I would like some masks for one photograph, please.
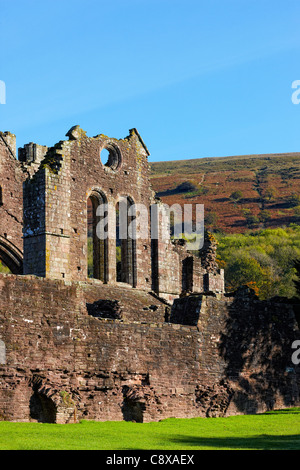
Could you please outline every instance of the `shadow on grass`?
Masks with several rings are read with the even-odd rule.
[[[296,414],[300,415],[300,408],[286,408],[288,409],[277,410],[267,411],[262,414],[265,415],[277,415],[290,414],[288,415]]]
[[[201,448],[222,449],[237,449],[244,450],[242,449],[259,450],[300,450],[300,435],[296,434],[296,435],[283,436],[279,435],[261,435],[243,438],[239,437],[203,437],[179,436],[171,441],[171,442],[184,446]]]

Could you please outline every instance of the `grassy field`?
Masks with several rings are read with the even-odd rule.
[[[157,423],[109,422],[94,422],[82,421],[77,424],[53,424],[0,422],[0,450],[212,450],[216,449],[235,450],[300,450],[300,408],[277,411],[259,415],[237,416],[221,418],[167,419]]]

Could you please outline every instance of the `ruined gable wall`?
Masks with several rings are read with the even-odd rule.
[[[71,182],[71,214],[70,221],[72,237],[76,243],[71,243],[71,268],[73,272],[77,272],[79,278],[87,277],[86,263],[87,213],[87,199],[93,190],[103,193],[109,204],[115,207],[121,196],[129,196],[137,204],[142,204],[148,209],[152,201],[152,193],[149,180],[149,169],[147,155],[135,132],[131,132],[128,138],[117,140],[101,135],[94,138],[82,138],[72,143],[70,172]],[[148,232],[147,239],[137,240],[136,252],[137,258],[137,287],[151,290],[151,263],[150,220],[148,216]],[[121,160],[119,168],[115,170],[103,165],[100,160],[101,149],[109,143],[115,144],[121,153]],[[115,240],[111,240],[108,247],[109,271],[109,281],[113,283],[116,279],[115,262]],[[81,266],[81,271],[77,270]]]
[[[152,191],[150,181],[150,169],[148,163],[148,151],[136,130],[132,128],[128,137],[121,139],[110,138],[102,134],[91,138],[78,126],[74,126],[67,134],[68,140],[62,141],[49,149],[34,145],[28,145],[20,155],[26,154],[27,161],[37,155],[41,158],[45,151],[45,157],[40,163],[39,170],[24,184],[24,273],[57,279],[76,280],[85,280],[88,276],[88,250],[87,241],[88,199],[93,197],[95,207],[99,202],[109,204],[108,219],[111,231],[107,242],[100,241],[94,232],[94,277],[111,284],[122,281],[140,289],[151,290],[170,301],[179,296],[184,292],[224,291],[224,275],[208,261],[210,274],[207,273],[202,259],[195,259],[190,263],[191,255],[183,244],[171,242],[168,216]],[[116,264],[115,215],[114,209],[122,197],[128,197],[132,204],[136,205],[138,213],[137,229],[144,233],[131,245],[122,242],[122,274],[118,273]],[[158,238],[151,239],[151,220],[157,220],[159,229]],[[154,206],[163,211],[157,218],[150,209]],[[108,162],[103,161],[103,152],[107,148],[110,152]],[[142,212],[145,218],[141,221],[139,205],[143,207]]]
[[[67,134],[71,140],[61,142],[48,151],[37,174],[26,184],[25,203],[27,207],[25,215],[25,251],[29,253],[26,263],[25,273],[40,274],[41,270],[35,271],[37,254],[34,246],[36,242],[28,237],[36,225],[38,214],[38,205],[33,201],[32,210],[26,201],[31,191],[44,192],[45,208],[41,208],[45,215],[45,223],[39,232],[44,235],[44,240],[39,242],[42,251],[45,245],[44,262],[46,275],[50,277],[80,280],[87,279],[87,200],[93,191],[104,196],[107,201],[115,206],[122,196],[129,196],[135,204],[144,204],[147,208],[151,204],[153,196],[149,181],[149,169],[146,151],[136,131],[132,130],[127,138],[119,140],[106,137],[102,135],[90,138],[77,126]],[[151,290],[151,260],[150,225],[149,212],[148,221],[148,232],[146,240],[142,239],[136,241],[137,267],[137,287]],[[108,145],[116,146],[120,154],[120,166],[116,169],[103,165],[100,160],[101,149]],[[109,281],[113,283],[116,279],[115,254],[115,240],[111,240],[108,247],[110,264],[109,273]]]

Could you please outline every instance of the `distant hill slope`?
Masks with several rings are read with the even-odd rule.
[[[298,153],[274,154],[207,158],[151,163],[151,179],[153,189],[164,202],[170,205],[177,203],[181,204],[196,203],[204,204],[205,210],[206,226],[212,230],[221,230],[227,233],[242,232],[251,229],[269,227],[273,228],[294,223],[300,223],[300,152]]]

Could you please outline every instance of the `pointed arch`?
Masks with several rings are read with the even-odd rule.
[[[99,234],[97,230],[97,225],[101,222],[102,218],[106,216],[105,211],[100,211],[105,215],[99,215],[98,207],[101,205],[107,205],[107,199],[105,194],[100,190],[92,190],[87,200],[87,246],[88,260],[88,277],[98,279],[104,282],[108,282],[108,240],[104,233]]]
[[[6,238],[0,235],[0,259],[9,269],[13,274],[23,274],[23,255],[21,251],[15,246]]]
[[[116,203],[116,248],[117,252],[116,255],[117,263],[116,267],[117,275],[117,281],[126,283],[135,288],[137,284],[137,275],[136,268],[137,264],[136,259],[136,228],[135,223],[136,215],[134,210],[135,206],[133,198],[129,196],[121,196]]]

